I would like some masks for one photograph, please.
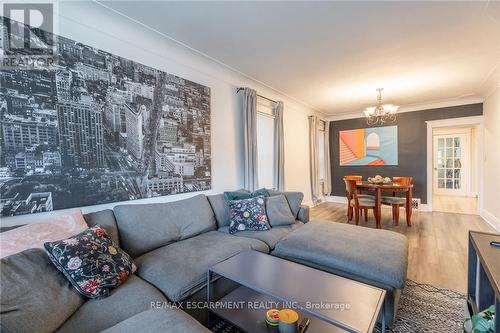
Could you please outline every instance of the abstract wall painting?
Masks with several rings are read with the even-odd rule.
[[[358,129],[339,131],[339,160],[341,166],[371,166],[394,165],[398,165],[398,131],[397,126],[380,127]]]

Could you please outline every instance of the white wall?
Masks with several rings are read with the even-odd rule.
[[[58,34],[63,36],[106,51],[210,87],[211,91],[212,133],[212,190],[207,193],[214,193],[243,187],[243,153],[241,96],[236,95],[236,88],[242,86],[251,87],[268,98],[283,100],[285,107],[284,111],[285,159],[285,175],[286,189],[305,192],[304,203],[311,203],[309,175],[308,125],[307,116],[314,113],[312,109],[296,102],[224,65],[208,58],[116,13],[91,2],[60,2],[57,7],[59,24]],[[1,219],[1,226],[39,222],[64,210],[5,218]],[[198,194],[200,192],[131,201],[126,203],[164,202],[177,200]],[[81,207],[84,213],[112,207],[117,203],[86,207]]]
[[[500,232],[500,201],[499,197],[500,183],[500,85],[485,99],[483,106],[485,135],[484,140],[484,150],[483,173],[484,180],[483,191],[483,206],[481,210],[481,216],[489,223],[493,226]]]

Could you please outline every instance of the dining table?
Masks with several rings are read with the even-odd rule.
[[[382,192],[392,192],[394,196],[396,192],[405,192],[406,198],[405,208],[406,214],[406,221],[408,226],[411,226],[412,206],[413,188],[413,184],[401,184],[392,182],[384,183],[374,183],[367,181],[357,181],[356,184],[357,189],[361,191],[370,191],[375,192],[375,208],[376,212],[375,216],[376,220],[376,227],[381,229],[381,200]]]

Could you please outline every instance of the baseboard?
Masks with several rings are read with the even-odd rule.
[[[346,204],[347,202],[347,198],[344,196],[325,196],[325,202],[341,203]]]
[[[498,218],[488,211],[484,209],[481,212],[480,216],[484,219],[483,220],[497,231],[500,232],[500,219]]]
[[[422,204],[421,202],[420,206],[419,211],[426,212],[432,212],[432,206],[431,206],[427,204]]]

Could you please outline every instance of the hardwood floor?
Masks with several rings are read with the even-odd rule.
[[[413,212],[411,228],[407,226],[403,217],[399,226],[395,226],[392,221],[391,209],[382,208],[382,228],[401,233],[407,236],[409,241],[409,255],[408,278],[416,281],[454,290],[464,293],[466,292],[467,272],[467,239],[469,230],[474,230],[490,232],[494,232],[493,228],[486,224],[480,216],[450,213],[434,212]],[[346,210],[346,205],[337,203],[323,203],[311,209],[311,220],[318,219],[343,223],[347,223]],[[360,226],[375,228],[375,219],[369,212],[369,220],[365,223],[364,218],[360,220]]]
[[[465,214],[477,214],[477,198],[471,197],[452,196],[440,195],[433,195],[433,210],[440,212],[456,213]]]

